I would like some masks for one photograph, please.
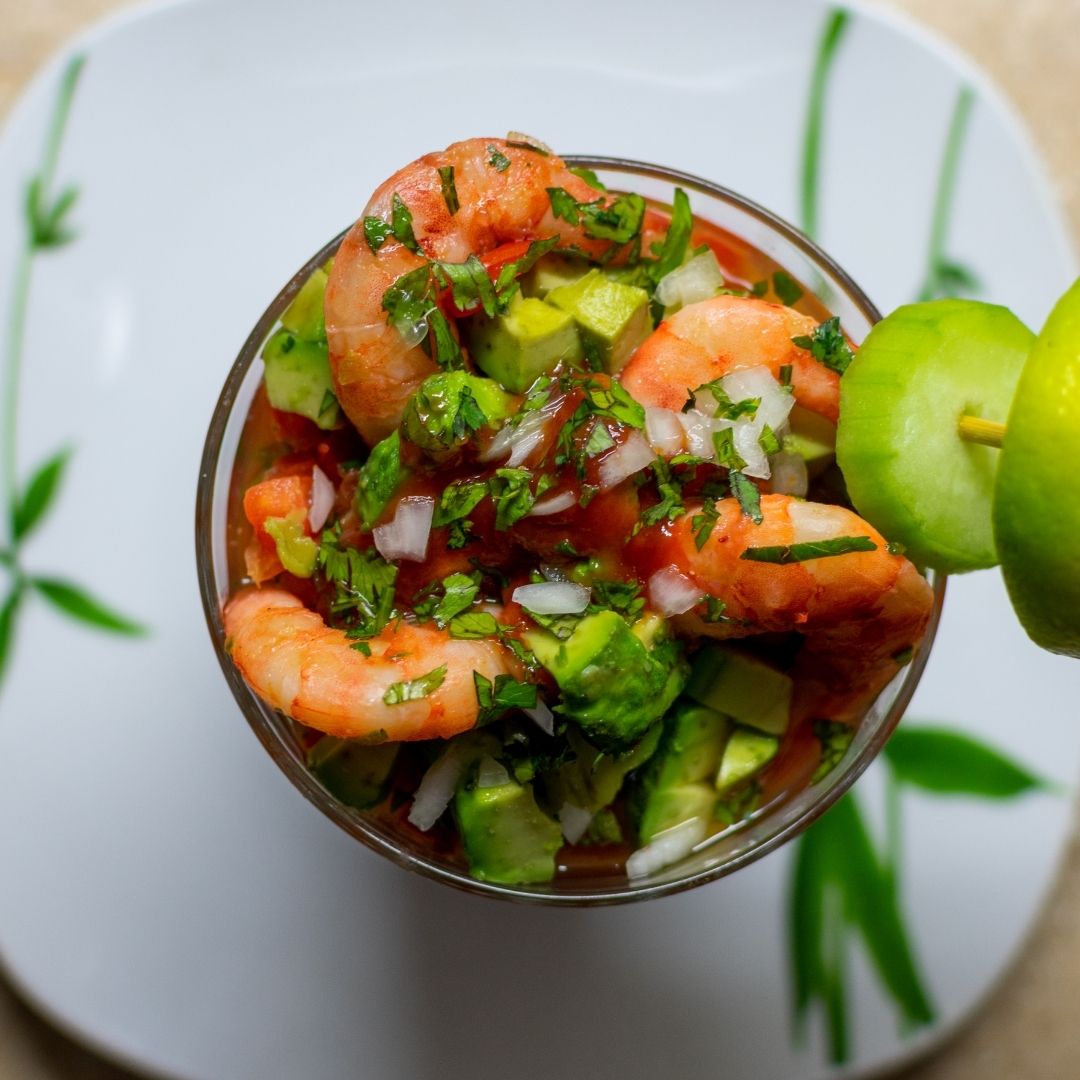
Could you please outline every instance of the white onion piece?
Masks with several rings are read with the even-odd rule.
[[[512,449],[506,467],[516,467],[522,464],[528,457],[547,437],[547,427],[551,418],[541,410],[527,415],[514,431],[510,441]]]
[[[453,741],[426,771],[416,790],[408,818],[411,823],[422,831],[426,831],[437,821],[448,805],[469,762],[471,748],[467,748],[460,743]]]
[[[767,367],[759,365],[731,372],[721,380],[722,387],[734,403],[750,398],[760,398],[760,403],[754,418],[759,430],[766,424],[776,433],[785,425],[794,402],[794,396],[782,387]]]
[[[564,803],[557,813],[564,837],[569,844],[576,844],[584,834],[593,818],[593,813],[571,803]]]
[[[501,786],[507,784],[510,778],[506,769],[491,756],[485,755],[480,761],[477,773],[477,787],[481,789]]]
[[[410,349],[419,346],[427,336],[429,327],[426,317],[412,323],[400,321],[393,324],[401,338],[404,345]]]
[[[647,438],[655,453],[664,456],[674,456],[682,450],[685,434],[679,413],[673,410],[655,407],[645,407],[645,429]]]
[[[646,877],[686,856],[705,838],[707,830],[706,824],[700,817],[693,817],[656,835],[648,844],[632,853],[625,864],[628,878],[635,880]]]
[[[426,556],[435,502],[431,496],[408,496],[400,500],[392,520],[373,529],[374,544],[381,555],[389,560],[423,561]]]
[[[547,735],[554,735],[554,715],[551,709],[542,699],[538,697],[537,706],[530,708],[523,708],[522,712],[535,722]]]
[[[765,479],[770,477],[769,461],[759,441],[762,430],[760,423],[753,421],[740,420],[733,425],[733,444],[736,451],[744,460],[746,466],[740,471],[749,476]]]
[[[714,252],[710,250],[692,258],[666,275],[657,284],[656,299],[667,308],[692,304],[712,297],[725,284],[722,272]]]
[[[808,474],[805,461],[801,455],[788,451],[780,451],[770,459],[772,475],[771,480],[771,488],[773,492],[805,498],[808,488]]]
[[[699,602],[706,593],[689,578],[672,565],[655,572],[648,580],[647,589],[651,604],[662,615],[666,617],[681,614],[689,610]]]
[[[579,584],[568,582],[544,582],[520,586],[515,589],[512,595],[513,601],[538,614],[575,614],[583,612],[588,605],[592,590]]]
[[[496,433],[486,450],[477,456],[478,461],[486,463],[505,457],[512,451],[511,438],[514,433],[514,426],[507,423]]]
[[[601,490],[607,490],[650,465],[656,456],[645,438],[639,431],[633,430],[623,442],[609,452],[600,460],[598,476]]]
[[[715,449],[712,439],[713,433],[722,426],[694,408],[686,413],[679,413],[680,421],[685,431],[687,450],[690,454],[707,459],[715,458]]]
[[[566,489],[544,498],[535,503],[527,515],[528,517],[553,515],[569,508],[576,503],[577,497],[572,490]]]
[[[312,471],[312,492],[308,515],[308,521],[312,532],[317,533],[321,530],[329,515],[333,505],[335,494],[333,485],[323,471],[316,464]]]

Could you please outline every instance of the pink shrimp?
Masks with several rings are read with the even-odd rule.
[[[562,242],[597,257],[613,245],[587,235],[583,224],[574,225],[554,216],[547,188],[561,188],[580,203],[606,198],[570,170],[558,156],[500,139],[474,138],[421,158],[395,173],[376,190],[358,223],[348,233],[334,261],[325,296],[326,324],[335,391],[347,416],[370,444],[395,429],[409,398],[423,379],[439,369],[422,347],[405,339],[389,321],[382,305],[387,290],[404,275],[423,266],[428,258],[462,263],[471,255],[483,256],[506,244],[558,236]],[[396,205],[407,209],[419,252],[391,236],[374,252],[365,234],[365,218],[391,223]],[[445,176],[452,176],[457,208],[444,192]]]
[[[840,506],[807,502],[784,495],[768,494],[760,497],[761,524],[744,513],[734,498],[718,500],[716,523],[700,550],[695,541],[694,515],[701,513],[701,505],[688,505],[685,514],[641,532],[631,543],[631,555],[645,576],[672,566],[708,595],[724,602],[723,619],[709,623],[693,612],[679,617],[683,632],[731,639],[761,633],[798,631],[806,639],[796,664],[795,717],[826,717],[854,722],[912,655],[926,631],[933,607],[933,590],[908,560],[890,552],[883,537],[853,512]],[[842,537],[861,537],[873,544],[873,549],[779,564],[745,558],[748,548],[788,548],[796,544],[835,540]]]
[[[664,321],[636,351],[618,378],[624,387],[643,405],[679,411],[696,388],[737,370],[765,365],[777,379],[783,366],[790,365],[795,398],[800,405],[836,423],[839,404],[839,375],[814,359],[808,351],[793,344],[793,337],[812,335],[817,325],[814,319],[786,307],[750,297],[721,295],[686,306]]]
[[[446,738],[476,726],[479,710],[474,680],[476,672],[493,682],[500,675],[522,676],[521,666],[508,649],[492,639],[458,640],[432,626],[400,622],[390,625],[369,641],[370,657],[356,650],[343,631],[331,628],[292,594],[276,588],[248,589],[235,593],[224,609],[225,632],[233,661],[250,687],[268,704],[298,721],[335,737],[398,741]],[[393,685],[429,681],[426,692],[391,703]]]

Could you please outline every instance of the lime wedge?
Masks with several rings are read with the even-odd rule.
[[[1040,646],[1055,652],[1080,658],[1080,280],[1059,300],[1037,338],[1019,381],[1008,418],[994,496],[993,521],[1003,575],[1018,618],[1031,638]]]
[[[913,562],[949,573],[986,568],[998,563],[991,508],[1000,451],[960,439],[956,425],[963,414],[1003,423],[1034,335],[1007,308],[974,301],[952,299],[905,305],[873,327],[841,381],[836,453],[852,502],[859,513],[891,541],[902,543]]]

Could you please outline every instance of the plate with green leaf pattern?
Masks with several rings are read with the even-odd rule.
[[[1067,844],[1080,746],[1074,663],[1034,649],[1014,621],[996,572],[953,580],[935,648],[911,709],[882,759],[806,836],[731,878],[677,897],[618,909],[554,911],[480,901],[406,874],[357,846],[301,800],[250,735],[224,685],[205,631],[194,572],[191,514],[203,435],[222,381],[256,316],[308,255],[353,219],[378,181],[424,151],[479,132],[530,131],[563,151],[657,161],[738,190],[810,231],[885,311],[914,297],[966,294],[1006,304],[1035,326],[1077,271],[1063,222],[1021,128],[994,88],[964,60],[898,20],[809,0],[760,5],[672,0],[657,23],[655,5],[628,0],[602,25],[565,0],[527,9],[481,0],[467,9],[427,1],[384,17],[346,0],[191,0],[148,7],[95,28],[38,75],[0,137],[0,288],[5,322],[0,441],[3,516],[0,556],[0,952],[9,976],[57,1022],[133,1068],[180,1080],[308,1080],[582,1076],[774,1079],[866,1075],[929,1049],[967,1016],[1021,951]]]

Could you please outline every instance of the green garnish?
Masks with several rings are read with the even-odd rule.
[[[443,579],[442,584],[444,594],[435,607],[433,617],[440,628],[471,607],[479,592],[480,573],[469,574],[455,573]]]
[[[434,359],[443,369],[452,370],[464,366],[460,347],[453,335],[446,317],[437,305],[433,287],[431,266],[426,264],[398,277],[384,292],[381,305],[388,315],[389,320],[403,336],[412,334],[420,323],[426,321],[435,345],[426,344]]]
[[[411,213],[396,191],[392,197],[391,220],[391,230],[395,238],[409,250],[415,253],[420,251],[413,229]]]
[[[440,527],[465,518],[482,500],[487,493],[487,485],[481,480],[461,480],[453,482],[443,490],[433,518],[433,527]]]
[[[529,271],[541,257],[553,249],[558,243],[558,236],[532,241],[523,256],[506,264],[500,269],[495,286],[503,310],[516,289],[516,279]]]
[[[660,249],[656,262],[649,265],[646,272],[653,285],[682,264],[688,247],[693,225],[693,219],[688,197],[680,187],[674,190],[671,220],[664,241]]]
[[[722,599],[711,596],[705,596],[704,601],[706,610],[704,615],[701,617],[704,622],[714,623],[719,622],[729,621],[729,617],[725,615],[726,607],[726,603]]]
[[[381,557],[375,549],[359,550],[350,546],[341,546],[339,524],[322,532],[317,559],[317,566],[326,582],[333,590],[330,609],[333,625],[345,627],[350,636],[369,639],[382,631],[394,614],[395,586],[398,568]]]
[[[391,435],[383,439],[373,447],[367,460],[360,468],[354,505],[365,529],[370,530],[380,516],[406,474],[401,458],[400,430],[395,430]]]
[[[840,316],[834,316],[820,324],[810,336],[802,335],[792,339],[793,344],[800,348],[808,350],[815,359],[838,374],[842,376],[854,358],[854,354],[840,328]]]
[[[480,710],[477,723],[484,724],[496,718],[508,709],[517,708],[535,708],[538,701],[538,689],[535,684],[519,681],[506,674],[497,675],[494,683],[478,672],[474,670],[473,676],[476,695]]]
[[[449,621],[449,631],[452,637],[462,639],[478,639],[496,636],[501,629],[499,623],[491,613],[482,612],[469,612],[455,616]]]
[[[746,468],[746,462],[734,447],[734,434],[732,428],[726,428],[714,432],[712,439],[714,446],[717,464],[735,472]]]
[[[592,170],[583,166],[570,167],[569,171],[573,174],[584,180],[589,186],[600,192],[606,192],[607,188],[599,179],[596,173]]]
[[[693,530],[696,548],[700,551],[708,540],[715,526],[719,516],[715,501],[710,499],[705,501],[700,512],[691,517],[691,526]]]
[[[497,147],[489,144],[487,148],[490,155],[487,163],[499,172],[503,172],[507,170],[511,163],[510,159],[505,155],[499,151]]]
[[[786,545],[748,547],[739,557],[746,560],[779,564],[787,564],[857,552],[876,550],[877,545],[866,536],[846,536],[826,540],[805,542]]]
[[[645,201],[639,194],[618,195],[607,208],[601,199],[585,203],[579,202],[562,187],[546,188],[554,216],[574,226],[583,222],[585,235],[599,239],[607,239],[620,246],[629,242],[639,236],[644,217]]]
[[[585,457],[594,457],[615,446],[615,442],[607,428],[600,420],[596,420],[584,447]]]
[[[441,286],[450,286],[454,303],[460,312],[468,312],[479,306],[490,319],[499,311],[499,299],[486,267],[474,253],[463,263],[435,261],[431,264],[434,276]]]
[[[447,665],[443,664],[417,679],[392,683],[385,692],[383,696],[384,703],[388,705],[394,705],[425,698],[443,684],[447,673]]]
[[[632,623],[638,619],[644,610],[645,600],[641,593],[640,583],[609,580],[596,580],[591,583],[591,595],[587,613],[591,614],[606,610],[614,611]]]
[[[535,502],[535,497],[531,489],[532,473],[526,468],[500,468],[495,471],[495,475],[489,480],[488,487],[496,509],[496,529],[503,532],[516,522],[528,514]]]
[[[779,372],[779,381],[781,386],[785,388],[791,388],[792,382],[793,365],[789,364],[780,365]]]
[[[461,445],[474,433],[487,425],[488,419],[474,396],[469,380],[475,377],[457,371],[438,373],[428,377],[414,393],[407,404],[402,423],[405,438],[428,452],[437,454]]]
[[[372,216],[366,216],[363,222],[364,235],[370,250],[376,254],[392,233],[391,226],[379,218]]]
[[[634,531],[643,526],[652,526],[664,520],[673,520],[686,512],[682,496],[682,486],[668,462],[662,458],[657,458],[650,465],[655,477],[660,501],[643,511]]]
[[[765,424],[759,437],[759,444],[765,454],[769,455],[774,454],[779,452],[781,448],[781,441],[769,425]]]
[[[738,502],[742,513],[752,519],[755,524],[761,524],[763,516],[760,506],[760,491],[740,470],[732,469],[729,473],[729,482],[731,486],[732,493]]]
[[[821,745],[821,756],[817,767],[811,777],[810,783],[815,784],[819,782],[840,763],[853,739],[856,730],[851,725],[829,720],[818,720],[813,723],[813,732]]]
[[[437,168],[440,179],[442,195],[449,213],[454,216],[460,208],[460,204],[455,183],[455,169],[452,165]]]
[[[804,294],[802,287],[785,270],[779,270],[773,274],[773,289],[780,302],[785,306],[791,307],[801,299]]]

